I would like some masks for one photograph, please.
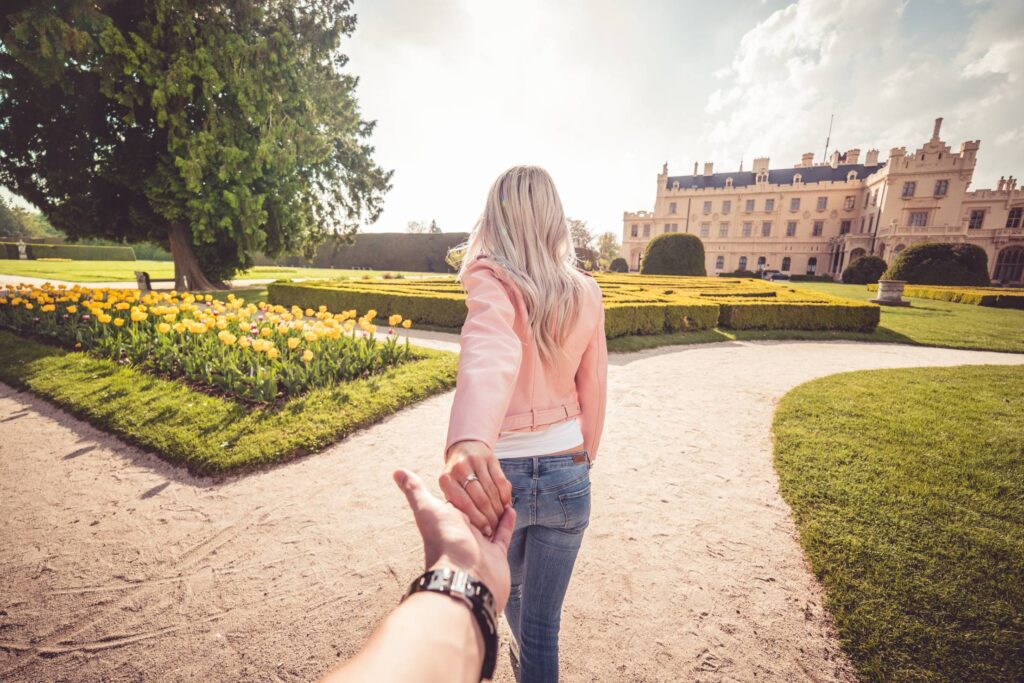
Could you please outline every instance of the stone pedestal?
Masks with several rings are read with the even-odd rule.
[[[873,303],[889,306],[911,306],[910,302],[903,299],[902,296],[906,282],[897,280],[880,280],[878,283],[878,289],[876,298],[869,300]]]

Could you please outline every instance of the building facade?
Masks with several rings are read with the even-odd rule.
[[[698,235],[705,245],[707,274],[740,271],[780,270],[792,274],[839,275],[855,258],[873,253],[888,261],[905,248],[919,242],[975,243],[987,252],[992,281],[1024,285],[1024,193],[1013,176],[999,181],[996,189],[969,190],[981,141],[967,141],[955,152],[939,138],[942,119],[938,118],[931,139],[911,154],[903,147],[890,149],[888,160],[880,161],[878,150],[868,150],[862,161],[859,149],[832,153],[826,163],[813,163],[813,153],[805,153],[799,163],[789,168],[769,168],[769,158],[755,158],[752,170],[716,173],[708,162],[700,174],[696,163],[693,175],[669,176],[666,163],[658,177],[654,211],[624,212],[621,254],[633,270],[639,269],[645,244],[659,234],[682,231]]]

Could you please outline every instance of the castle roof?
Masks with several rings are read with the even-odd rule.
[[[792,184],[795,176],[799,173],[802,183],[831,182],[845,182],[850,171],[855,171],[857,179],[863,179],[883,168],[885,162],[869,166],[862,164],[840,164],[834,168],[830,165],[821,165],[806,167],[795,167],[779,169],[768,169],[768,183],[777,185]],[[739,172],[716,173],[709,175],[695,175],[673,176],[667,178],[665,189],[672,189],[673,185],[678,181],[680,189],[709,189],[726,188],[726,179],[731,178],[733,187],[744,187],[756,184],[756,173],[743,171]]]

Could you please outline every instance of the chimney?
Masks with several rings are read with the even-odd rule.
[[[942,116],[935,119],[933,132],[932,141],[939,141],[940,130],[943,120]]]
[[[694,164],[693,174],[695,177],[698,173],[698,162],[695,161]]]
[[[753,160],[753,172],[757,173],[761,171],[767,171],[769,166],[769,157],[758,157]]]
[[[838,150],[834,150],[830,156],[829,161],[829,165],[833,168],[837,168],[841,156]]]
[[[704,175],[709,176],[713,174],[713,162],[705,162],[704,167]]]
[[[809,167],[813,166],[813,162],[814,152],[808,152],[803,154],[800,166],[805,167]]]
[[[869,166],[873,166],[878,164],[878,160],[879,150],[875,149],[869,149],[866,155],[865,165]]]
[[[861,149],[857,148],[846,151],[845,160],[846,164],[857,164],[859,159]]]

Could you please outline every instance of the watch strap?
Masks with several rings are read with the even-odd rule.
[[[425,572],[413,581],[402,600],[415,593],[427,591],[443,593],[466,604],[470,609],[480,627],[485,646],[485,650],[481,672],[481,680],[489,680],[493,678],[497,658],[498,642],[496,609],[493,594],[484,584],[464,571],[448,568],[441,568]]]

